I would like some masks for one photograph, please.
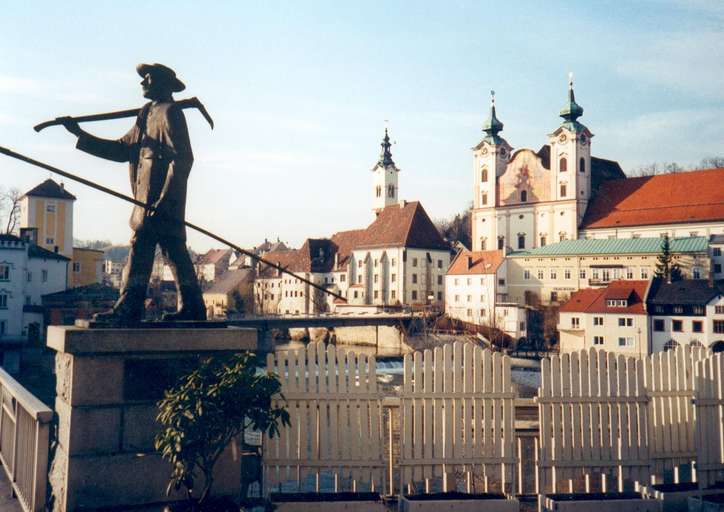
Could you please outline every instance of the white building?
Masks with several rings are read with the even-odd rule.
[[[685,345],[699,345],[707,347],[719,346],[724,347],[724,282],[712,283],[707,280],[685,280],[667,283],[655,278],[647,300],[648,311],[650,316],[649,323],[652,341],[652,348],[654,352],[666,350]]]
[[[483,130],[487,136],[473,148],[473,207],[471,221],[473,250],[501,249],[507,247],[517,250],[537,248],[559,241],[580,238],[635,238],[668,236],[681,238],[724,234],[724,169],[713,169],[627,179],[617,162],[593,157],[591,151],[592,132],[578,121],[584,110],[575,102],[572,81],[569,85],[568,100],[560,114],[564,122],[548,136],[548,141],[540,150],[522,149],[514,151],[510,144],[499,135],[504,126],[497,117],[494,102]]]
[[[381,144],[381,152],[379,160],[372,169],[373,175],[373,212],[378,213],[388,206],[398,203],[398,176],[399,170],[392,159],[390,148],[391,146],[387,129],[385,129],[385,135]]]
[[[569,353],[593,347],[630,356],[642,357],[648,355],[651,351],[645,302],[649,281],[613,281],[604,288],[586,288],[575,292],[567,302],[560,307],[558,329],[560,336],[559,343],[561,353]]]
[[[11,371],[17,370],[19,362],[19,345],[28,341],[37,342],[44,336],[42,295],[65,290],[67,286],[69,258],[55,252],[49,251],[28,241],[12,235],[0,235],[0,347],[3,352],[3,365]]]

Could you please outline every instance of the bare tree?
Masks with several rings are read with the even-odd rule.
[[[639,166],[628,173],[629,177],[635,177],[652,176],[656,175],[680,172],[684,170],[677,162],[655,162],[650,164]]]
[[[19,224],[20,210],[20,204],[21,192],[16,188],[7,189],[0,187],[0,227],[2,233],[9,234],[14,233]]]
[[[724,168],[724,156],[710,156],[702,159],[699,164],[697,168],[701,169]]]

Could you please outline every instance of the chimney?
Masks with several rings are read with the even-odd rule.
[[[23,228],[20,228],[20,238],[27,242],[35,243],[37,246],[38,228],[32,227],[27,227]]]
[[[400,200],[399,201],[399,205],[402,209],[403,208],[406,206],[406,200],[402,199]]]
[[[64,182],[61,181],[60,184],[61,189],[65,190],[64,189]]]

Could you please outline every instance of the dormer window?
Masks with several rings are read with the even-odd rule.
[[[628,305],[628,300],[626,299],[607,299],[606,303],[608,307],[627,307]]]

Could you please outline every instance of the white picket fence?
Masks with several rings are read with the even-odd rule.
[[[267,368],[279,376],[292,425],[283,429],[280,437],[264,440],[264,491],[321,488],[322,478],[333,479],[332,490],[375,490],[386,494],[460,490],[468,492],[497,491],[512,493],[516,468],[530,467],[530,459],[522,460],[515,428],[515,392],[509,357],[466,343],[456,343],[404,356],[401,396],[383,398],[378,388],[375,358],[312,342],[306,349],[268,355]],[[685,347],[639,359],[593,350],[546,357],[541,362],[541,385],[538,392],[538,448],[535,452],[536,490],[540,493],[630,490],[638,483],[678,481],[681,465],[697,468],[690,473],[704,486],[724,478],[724,357],[696,347]],[[519,472],[517,490],[524,488]]]
[[[695,387],[695,370],[697,363],[710,354],[704,347],[683,346],[673,350],[652,354],[644,359],[644,384],[649,401],[648,406],[648,435],[651,464],[650,471],[653,483],[669,481],[680,481],[679,469],[683,464],[690,467],[697,456],[695,434],[696,417],[694,407]]]
[[[409,492],[423,487],[417,484],[424,482],[425,491],[429,493],[431,479],[442,478],[442,491],[457,490],[451,478],[458,474],[464,475],[464,487],[467,492],[498,490],[512,491],[515,458],[514,403],[515,394],[511,380],[510,357],[466,343],[457,343],[404,356],[404,383],[401,397],[400,474],[400,489]],[[478,480],[482,480],[483,489],[475,488]]]
[[[291,426],[282,429],[279,437],[264,439],[264,479],[266,491],[280,489],[283,484],[290,485],[296,490],[301,489],[304,482],[313,479],[315,489],[319,491],[322,474],[331,475],[334,480],[334,491],[383,490],[385,465],[382,442],[382,412],[381,397],[378,391],[375,358],[311,342],[305,349],[268,355],[266,368],[280,377],[286,406],[291,418]]]
[[[539,463],[540,493],[610,491],[633,487],[632,481],[647,482],[649,463],[649,448],[646,438],[647,404],[642,361],[592,349],[559,356],[555,355],[542,360],[541,381],[538,398],[540,421],[540,446]]]
[[[719,353],[698,362],[696,366],[696,397],[695,402],[696,408],[697,472],[700,488],[705,489],[716,482],[724,480],[724,353]]]

